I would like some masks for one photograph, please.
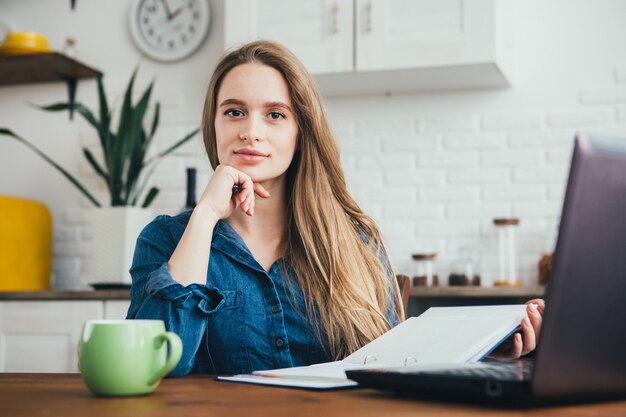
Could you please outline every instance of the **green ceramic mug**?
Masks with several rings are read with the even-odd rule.
[[[166,332],[163,320],[91,320],[84,323],[78,349],[78,363],[84,382],[93,394],[105,396],[126,396],[148,394],[158,386],[161,379],[167,375],[177,364],[182,354],[182,341],[176,333]],[[169,343],[169,355],[167,348]]]

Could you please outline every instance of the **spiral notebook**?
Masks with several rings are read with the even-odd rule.
[[[218,376],[217,380],[320,390],[353,387],[358,383],[347,379],[345,370],[407,366],[424,368],[435,367],[440,370],[444,365],[456,366],[460,364],[479,362],[502,342],[518,329],[522,318],[526,316],[526,305],[506,305],[501,306],[444,307],[431,308],[419,316],[410,318],[342,360],[300,367],[258,371],[248,374],[228,376]]]

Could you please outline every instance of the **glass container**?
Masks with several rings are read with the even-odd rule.
[[[465,286],[470,285],[475,286],[479,286],[481,282],[481,279],[478,271],[479,267],[477,258],[470,248],[461,248],[459,251],[459,258],[453,262],[448,280],[449,286]]]
[[[521,281],[518,276],[517,267],[516,229],[521,221],[517,218],[498,218],[493,220],[498,232],[499,256],[499,263],[498,274],[494,282],[494,286],[521,286]]]
[[[413,261],[413,273],[412,286],[439,286],[439,277],[434,271],[434,265],[437,255],[433,253],[417,253],[412,255]]]
[[[62,52],[67,56],[71,58],[76,58],[76,41],[73,37],[70,37],[66,38],[65,42],[62,48]]]

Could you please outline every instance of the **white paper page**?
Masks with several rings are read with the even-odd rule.
[[[318,389],[329,389],[358,386],[357,383],[346,378],[344,373],[343,378],[316,378],[298,377],[294,376],[272,377],[265,376],[254,374],[249,374],[245,375],[237,375],[225,377],[220,376],[216,379],[226,381],[241,382],[265,385],[303,388]]]
[[[495,306],[477,306],[455,307],[432,307],[430,308],[419,316],[421,318],[454,317],[454,316],[471,317],[493,317],[497,316],[520,317],[520,322],[522,317],[526,316],[526,305],[497,305]]]
[[[345,379],[346,377],[345,371],[355,369],[378,368],[382,366],[392,366],[380,363],[364,365],[355,364],[343,361],[334,361],[336,362],[321,363],[308,366],[294,367],[252,372],[257,375],[276,376],[305,377]]]
[[[460,316],[465,317],[484,317],[507,316],[516,318],[519,325],[523,317],[527,317],[526,310],[526,305],[519,305],[484,306],[454,307],[433,307],[429,309],[420,316],[421,318],[450,317]],[[511,333],[514,329],[513,327],[510,332],[501,336],[495,340],[486,340],[484,346],[472,357],[467,361],[471,363],[479,361],[487,355],[493,348],[495,344],[501,341]]]
[[[470,360],[479,352],[497,342],[519,323],[520,318],[503,316],[489,317],[456,317],[411,318],[346,358],[345,361],[356,364],[370,363],[374,361],[387,365],[400,366],[413,364],[464,363]]]

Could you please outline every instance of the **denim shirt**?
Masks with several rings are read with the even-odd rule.
[[[167,329],[179,335],[183,343],[182,358],[169,376],[180,376],[190,374],[226,374],[249,373],[253,371],[307,365],[332,360],[323,334],[319,338],[312,322],[304,309],[305,301],[286,256],[283,269],[276,261],[267,272],[255,259],[241,238],[226,221],[220,219],[214,228],[206,284],[192,284],[184,286],[173,279],[168,268],[168,262],[182,236],[191,215],[191,210],[174,217],[159,216],[144,228],[137,240],[131,272],[132,277],[131,302],[127,315],[128,319],[162,319]],[[395,326],[392,304],[386,314]],[[319,317],[315,310],[311,316]]]

